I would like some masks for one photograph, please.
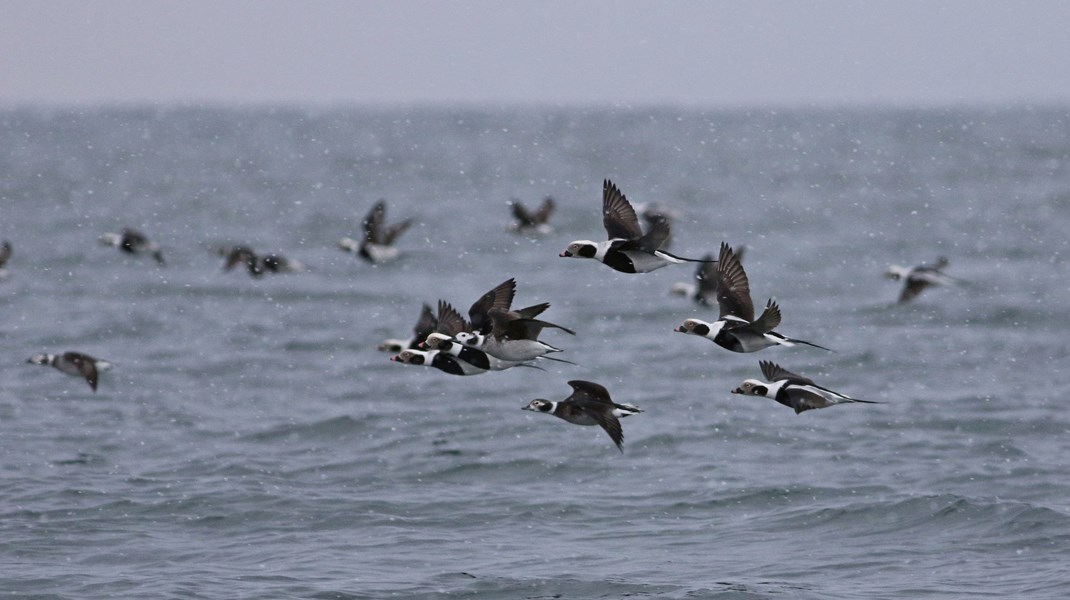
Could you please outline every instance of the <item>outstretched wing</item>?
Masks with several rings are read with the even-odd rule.
[[[514,279],[510,278],[486,293],[472,304],[468,312],[472,330],[482,333],[487,333],[492,325],[487,313],[492,309],[509,310],[515,294],[516,283]]]
[[[98,371],[96,367],[96,360],[88,355],[76,352],[66,352],[63,357],[71,363],[75,365],[79,372],[86,380],[94,392],[96,391],[98,382]]]
[[[718,258],[716,283],[717,299],[720,309],[720,319],[730,315],[743,319],[749,322],[754,320],[754,310],[749,288],[749,280],[738,258],[727,243],[722,242]]]
[[[518,200],[513,200],[511,203],[511,209],[513,216],[521,227],[531,227],[537,224],[535,216],[529,213],[525,206]]]
[[[515,311],[518,316],[525,318],[534,318],[550,307],[550,303],[540,303],[540,304],[529,306]]]
[[[413,220],[410,218],[396,224],[387,228],[383,237],[383,243],[386,245],[392,245],[395,240],[411,226]]]
[[[781,323],[781,315],[779,307],[771,298],[767,303],[766,307],[760,317],[751,323],[749,328],[756,333],[764,334],[772,331]]]
[[[427,336],[435,331],[438,325],[438,321],[435,316],[433,310],[428,304],[423,303],[420,315],[413,329],[414,337],[410,348],[416,348],[418,344],[426,340]]]
[[[817,384],[808,378],[789,371],[770,361],[759,361],[760,369],[768,381],[773,382],[784,380],[797,385],[809,385],[816,386]]]
[[[437,324],[434,331],[453,337],[459,333],[471,330],[468,322],[447,302],[440,300],[438,302],[438,311]]]
[[[364,241],[377,244],[382,242],[382,232],[385,221],[385,200],[379,200],[373,207],[362,221],[362,226],[364,233]]]
[[[606,179],[603,186],[603,223],[608,235],[608,239],[621,238],[631,240],[642,237],[642,232],[634,210],[623,194],[610,180]]]
[[[555,207],[555,203],[553,198],[549,196],[546,196],[536,213],[532,217],[537,224],[541,224],[546,223],[553,212]]]
[[[660,249],[665,243],[670,236],[670,225],[668,219],[660,217],[652,221],[649,231],[644,235],[635,241],[641,250],[652,253]]]
[[[492,309],[487,313],[492,322],[491,335],[498,339],[521,340],[519,339],[536,340],[544,328],[557,328],[575,336],[574,331],[559,325],[537,319],[521,317],[517,314],[501,309]]]
[[[925,289],[932,284],[927,280],[910,276],[906,280],[898,300],[901,303],[907,302],[918,296]]]
[[[618,448],[618,450],[623,454],[623,444],[624,438],[622,428],[619,419],[610,412],[605,410],[593,410],[587,412],[609,436]]]
[[[603,386],[593,382],[582,380],[571,380],[567,382],[573,389],[573,393],[567,400],[584,400],[592,402],[612,403],[608,390]]]

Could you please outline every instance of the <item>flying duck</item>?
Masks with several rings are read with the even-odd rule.
[[[161,266],[165,264],[160,247],[155,243],[149,240],[143,233],[131,228],[124,228],[118,233],[105,233],[99,239],[102,244],[115,247],[124,252],[135,255],[149,253]]]
[[[603,185],[603,224],[608,234],[608,240],[601,242],[582,240],[573,241],[559,256],[566,257],[595,259],[618,271],[626,273],[645,273],[672,264],[687,262],[703,262],[702,260],[679,257],[661,249],[670,236],[670,226],[665,218],[656,219],[644,235],[633,208],[624,195],[610,180],[606,179]]]
[[[50,366],[66,374],[84,378],[88,383],[93,391],[96,392],[99,372],[112,368],[112,363],[98,359],[84,353],[69,351],[59,355],[44,353],[35,354],[26,361],[32,364]]]
[[[532,400],[523,410],[550,414],[573,424],[584,426],[599,425],[608,435],[623,454],[623,433],[619,419],[642,412],[638,407],[630,404],[620,404],[613,402],[606,388],[599,384],[582,380],[573,380],[568,382],[574,392],[563,401],[553,401],[542,399]]]
[[[754,319],[754,309],[750,294],[748,278],[738,258],[726,243],[721,243],[716,275],[716,294],[720,310],[719,320],[711,323],[697,319],[688,319],[673,331],[704,337],[733,352],[753,352],[775,345],[792,346],[796,344],[803,344],[827,350],[829,349],[810,342],[786,337],[774,331],[781,321],[781,315],[778,305],[770,298],[760,318]]]
[[[385,200],[379,200],[372,208],[362,222],[363,238],[359,243],[351,238],[346,237],[339,241],[339,247],[345,251],[355,253],[364,260],[374,264],[384,263],[395,260],[400,256],[400,251],[392,245],[396,239],[411,226],[413,220],[410,218],[388,227],[385,220],[386,210]]]
[[[896,265],[890,266],[885,273],[885,277],[895,280],[904,280],[904,286],[898,299],[898,303],[905,303],[916,297],[927,288],[934,285],[945,285],[958,283],[962,281],[942,272],[949,264],[949,260],[945,257],[940,257],[934,265],[921,265],[910,268]]]
[[[880,404],[876,402],[853,398],[818,385],[808,378],[791,372],[770,361],[760,361],[759,365],[763,374],[771,383],[753,379],[747,379],[738,387],[732,390],[732,394],[739,394],[772,398],[779,403],[795,410],[796,414],[812,409],[823,408],[842,403],[863,403]]]
[[[552,228],[548,224],[548,220],[555,208],[555,203],[552,197],[546,196],[537,210],[530,212],[520,201],[515,199],[510,202],[511,210],[515,221],[509,229],[519,233],[534,233],[540,235],[546,235],[552,232]]]

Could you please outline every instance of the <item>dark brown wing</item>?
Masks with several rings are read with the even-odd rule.
[[[749,280],[740,262],[730,246],[722,241],[717,266],[717,278],[716,285],[718,302],[720,309],[720,319],[730,315],[749,321],[754,321],[754,310],[749,288]]]
[[[553,198],[549,196],[546,196],[536,213],[532,216],[537,224],[542,224],[546,223],[553,212],[555,207],[555,203]]]
[[[486,293],[473,303],[468,312],[472,330],[485,334],[492,326],[487,313],[492,309],[509,310],[515,294],[516,283],[514,279],[510,278]]]
[[[787,405],[794,409],[796,414],[809,410],[830,407],[833,403],[826,398],[809,390],[790,387],[785,392],[787,400]]]
[[[98,372],[95,364],[96,360],[91,356],[76,352],[65,352],[63,358],[76,366],[81,374],[87,381],[94,392],[96,391],[98,380]]]
[[[923,290],[929,287],[930,283],[922,279],[907,277],[903,288],[899,297],[898,302],[902,303],[907,302],[918,296]]]
[[[637,245],[644,251],[652,253],[658,250],[663,246],[670,236],[670,225],[668,219],[661,217],[653,220],[647,233],[636,240]]]
[[[5,240],[0,248],[0,267],[3,267],[4,265],[9,259],[12,254],[12,246],[9,241]]]
[[[383,243],[386,245],[392,245],[395,240],[410,227],[413,221],[412,219],[407,219],[386,229],[383,239]]]
[[[817,384],[808,378],[789,371],[770,361],[759,361],[760,368],[763,374],[769,382],[773,382],[786,380],[790,383],[801,385],[812,385],[816,386]]]
[[[513,200],[511,203],[512,214],[517,221],[519,226],[524,227],[531,227],[537,225],[536,217],[529,213],[522,203],[518,200]]]
[[[573,389],[573,394],[567,399],[574,400],[583,398],[593,401],[612,404],[612,400],[608,391],[604,386],[593,382],[582,380],[572,380],[567,382]]]
[[[438,311],[437,324],[434,331],[452,337],[462,332],[471,330],[470,324],[447,302],[440,300],[438,302]]]
[[[128,251],[134,251],[143,246],[147,246],[149,243],[147,236],[135,229],[131,228],[123,228],[120,233],[122,239],[121,246]]]
[[[550,307],[550,303],[542,303],[527,307],[515,311],[515,314],[523,318],[534,318]]]
[[[382,243],[383,233],[383,228],[385,224],[385,200],[379,200],[372,208],[362,221],[362,226],[364,234],[364,241],[377,244]]]
[[[487,313],[492,323],[491,334],[497,339],[517,340],[521,339],[536,340],[544,328],[557,328],[575,336],[574,331],[559,325],[536,319],[521,317],[516,313],[500,309],[492,309]]]
[[[605,179],[603,189],[603,223],[608,235],[608,239],[620,238],[631,240],[642,237],[642,231],[634,210],[623,194],[610,180]]]
[[[427,336],[431,333],[435,332],[438,326],[438,322],[432,309],[428,304],[423,303],[420,315],[413,329],[414,335],[413,341],[410,345],[410,349],[418,348],[418,344],[426,340]]]
[[[760,317],[751,324],[749,329],[758,333],[764,334],[774,330],[781,323],[781,315],[779,307],[771,298],[767,303],[766,307]]]
[[[595,406],[590,409],[585,409],[589,416],[593,418],[609,436],[623,454],[623,442],[624,438],[622,428],[618,418],[613,415],[611,411],[607,408]]]

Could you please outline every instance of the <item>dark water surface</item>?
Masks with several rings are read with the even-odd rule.
[[[0,235],[16,247],[0,297],[0,590],[14,596],[60,598],[884,598],[1065,597],[1070,589],[1070,415],[1065,391],[1070,331],[1070,110],[994,110],[734,112],[623,111],[112,110],[0,111]],[[741,356],[671,330],[685,318],[717,316],[666,293],[672,283],[692,277],[690,265],[634,276],[557,255],[574,238],[601,239],[601,181],[608,176],[635,202],[656,201],[679,212],[672,250],[688,257],[714,251],[722,240],[742,246],[756,304],[775,296],[785,316],[779,331],[836,349],[776,348]],[[518,279],[517,306],[551,301],[546,319],[577,329],[575,338],[548,330],[543,336],[577,363],[462,377],[389,362],[375,347],[382,338],[407,335],[423,302],[443,298],[461,307],[509,276]],[[564,398],[574,378],[595,380],[646,412],[626,420],[623,456],[602,432],[519,410],[533,397]],[[729,394],[745,378],[759,376],[758,359],[774,360],[831,388],[886,404],[841,406],[797,415],[772,401]],[[379,197],[387,199],[390,220],[415,216],[398,263],[372,267],[334,247]],[[913,305],[895,306],[899,286],[880,277],[887,265],[930,262],[943,254],[966,286],[926,291]],[[235,242],[285,254],[308,265],[308,272],[253,280],[241,271],[223,273],[214,247]],[[77,349],[115,362],[94,395],[83,381],[24,362],[32,353]],[[534,205],[546,193],[558,198],[554,235],[533,239],[506,232],[510,196]],[[163,246],[167,267],[99,245],[97,237],[124,226],[140,227]]]

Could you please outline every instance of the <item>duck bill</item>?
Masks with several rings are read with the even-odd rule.
[[[742,394],[744,393],[742,389],[738,387],[730,391],[733,394]]]
[[[559,255],[559,257],[572,257],[573,255],[569,252],[566,250],[567,251],[562,251]]]
[[[673,332],[686,333],[687,333],[686,329],[681,325],[674,328]]]

